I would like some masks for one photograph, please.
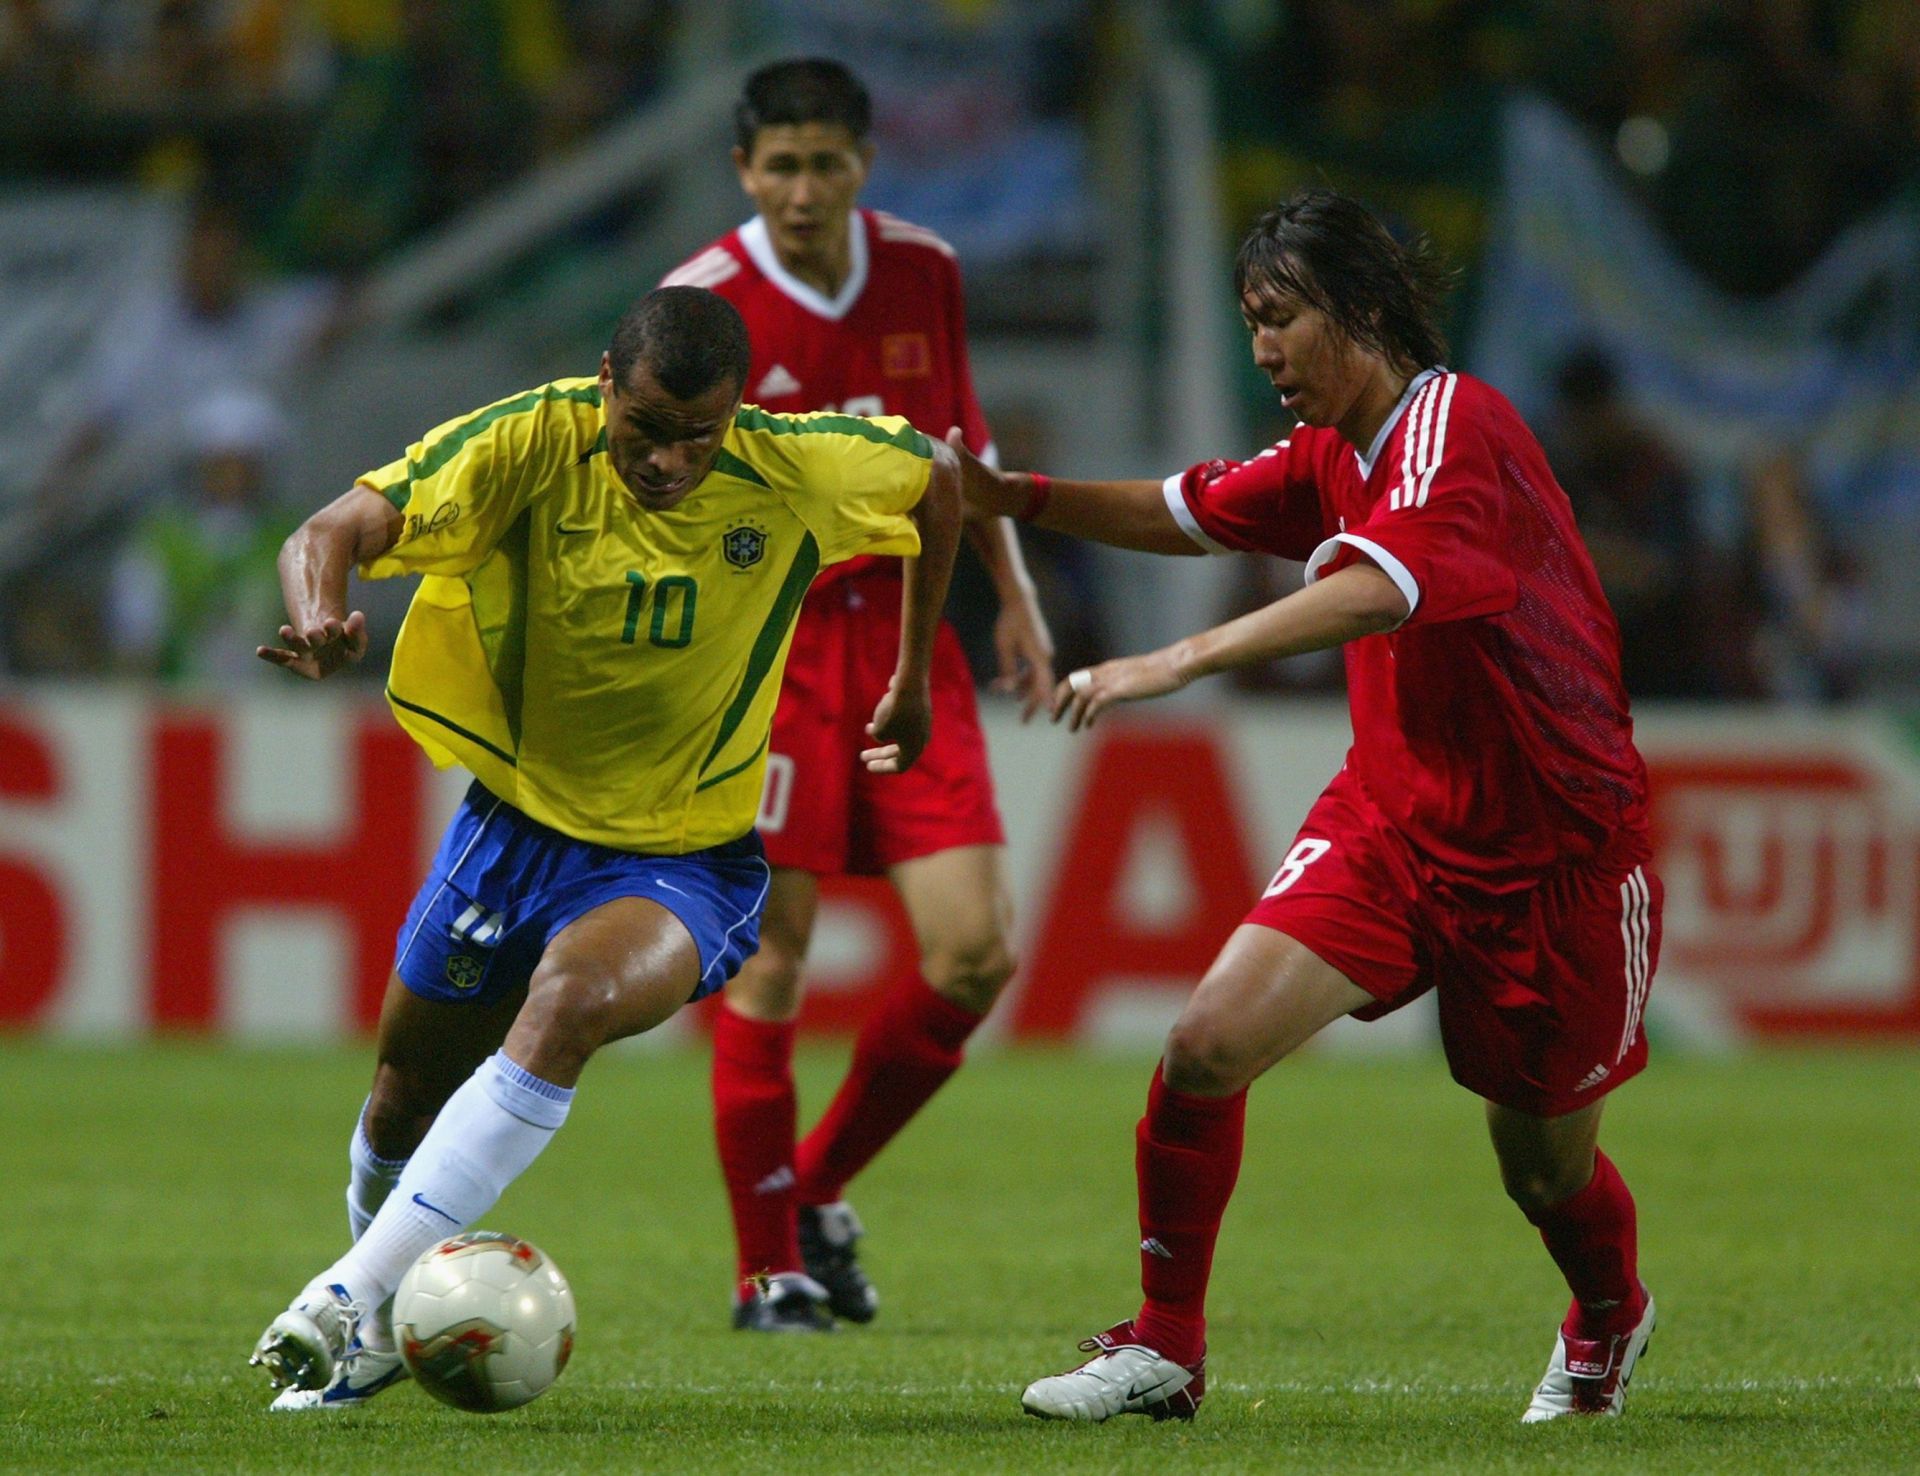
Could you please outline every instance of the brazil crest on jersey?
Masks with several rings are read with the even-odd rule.
[[[766,746],[794,619],[817,570],[864,553],[917,554],[918,534],[906,514],[927,486],[933,450],[904,420],[740,411],[708,476],[670,511],[643,510],[610,466],[598,381],[571,378],[530,390],[437,427],[400,459],[359,479],[388,498],[405,518],[398,544],[360,569],[364,578],[423,573],[396,645],[387,692],[398,719],[438,766],[465,765],[497,796],[569,837],[628,850],[676,854],[732,840],[751,828],[761,793]]]

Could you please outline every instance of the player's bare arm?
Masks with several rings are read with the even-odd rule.
[[[905,562],[899,653],[895,673],[866,730],[876,746],[862,751],[861,758],[871,772],[900,773],[917,761],[931,734],[932,708],[930,687],[933,651],[959,541],[962,516],[959,468],[953,454],[937,442],[931,442],[933,461],[926,490],[909,515],[920,535],[921,554]]]
[[[964,525],[967,536],[994,584],[999,602],[994,637],[999,671],[992,684],[994,690],[1019,694],[1023,723],[1045,704],[1055,684],[1052,638],[1039,604],[1034,584],[1027,570],[1013,523],[1007,517],[969,518]]]
[[[1054,691],[1051,710],[1054,722],[1066,719],[1071,730],[1091,725],[1102,711],[1117,703],[1168,695],[1201,677],[1245,665],[1307,653],[1394,629],[1412,613],[1405,596],[1386,573],[1371,563],[1359,563],[1340,570],[1264,608],[1151,653],[1111,661],[1071,673]]]
[[[309,680],[320,680],[361,659],[368,647],[364,613],[347,609],[349,572],[357,565],[387,552],[397,542],[404,523],[401,515],[384,496],[363,485],[357,485],[310,517],[283,545],[277,563],[288,619],[279,629],[280,647],[261,645],[257,656]]]
[[[1002,516],[1111,546],[1170,555],[1198,555],[1203,553],[1177,524],[1166,504],[1161,480],[1086,481],[1046,479],[1044,496],[1033,473],[1000,471],[985,465],[959,442],[957,432],[947,438],[959,457],[966,512],[974,518]]]

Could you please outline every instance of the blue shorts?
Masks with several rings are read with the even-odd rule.
[[[443,837],[428,878],[414,900],[398,937],[395,970],[412,993],[431,1000],[494,1002],[527,984],[550,939],[578,917],[617,898],[640,897],[657,902],[681,920],[697,946],[702,972],[690,999],[700,999],[720,988],[758,948],[759,922],[770,875],[757,832],[715,847],[679,855],[639,854],[572,839],[527,817],[476,783],[472,785]]]

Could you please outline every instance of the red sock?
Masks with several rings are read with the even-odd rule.
[[[800,1269],[792,1163],[796,1128],[796,1096],[791,1067],[795,1027],[793,1022],[763,1022],[740,1015],[722,1001],[717,1011],[713,1036],[712,1090],[719,1157],[730,1200],[738,1250],[738,1270],[742,1283],[762,1274]]]
[[[1147,1110],[1136,1131],[1142,1279],[1145,1301],[1133,1324],[1137,1339],[1178,1363],[1192,1364],[1202,1356],[1205,1344],[1204,1300],[1220,1223],[1238,1177],[1244,1141],[1246,1091],[1218,1099],[1171,1090],[1157,1067],[1150,1089]]]
[[[1644,1311],[1645,1295],[1637,1277],[1637,1223],[1635,1201],[1608,1156],[1596,1150],[1594,1175],[1586,1187],[1568,1199],[1528,1215],[1575,1296],[1563,1328],[1571,1336],[1594,1338],[1629,1332]]]
[[[890,990],[866,1021],[858,1037],[847,1076],[823,1117],[800,1144],[795,1158],[799,1203],[820,1205],[841,1199],[845,1185],[893,1138],[961,1064],[965,1043],[983,1018],[943,998],[916,976]]]

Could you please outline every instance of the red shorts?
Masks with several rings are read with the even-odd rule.
[[[905,774],[875,775],[865,770],[858,753],[873,743],[864,730],[897,664],[902,580],[885,567],[836,580],[809,595],[799,618],[772,729],[767,776],[758,823],[770,864],[823,874],[879,875],[894,864],[960,846],[1004,843],[970,669],[955,631],[943,621],[937,636],[932,671],[933,730],[929,746]]]
[[[1419,858],[1345,770],[1316,801],[1278,873],[1246,919],[1293,937],[1379,1001],[1354,1013],[1361,1019],[1378,1018],[1434,988],[1450,1072],[1463,1086],[1496,1103],[1539,1116],[1558,1116],[1585,1106],[1643,1069],[1648,1051],[1641,1022],[1661,943],[1662,883],[1645,866],[1645,839],[1625,836],[1614,853],[1547,872],[1534,888],[1496,896],[1437,874]]]

